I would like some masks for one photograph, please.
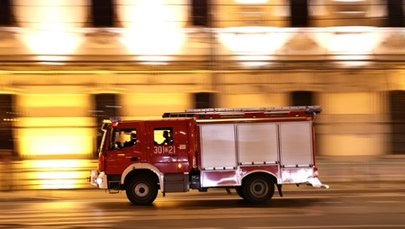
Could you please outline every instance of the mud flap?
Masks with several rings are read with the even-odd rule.
[[[281,197],[283,197],[282,186],[282,184],[276,184],[277,189],[280,196]]]

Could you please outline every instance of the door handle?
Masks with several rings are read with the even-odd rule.
[[[141,158],[137,157],[131,157],[131,159],[129,160],[133,161],[137,161]]]

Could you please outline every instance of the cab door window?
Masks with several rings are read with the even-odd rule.
[[[118,149],[122,148],[129,147],[133,146],[137,144],[137,133],[136,129],[114,129],[112,136],[112,142],[111,140],[110,148],[114,149]]]

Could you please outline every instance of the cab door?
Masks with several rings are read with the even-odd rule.
[[[150,121],[147,123],[147,127],[150,138],[149,147],[150,162],[164,173],[180,173],[189,171],[190,167],[188,154],[189,142],[187,124],[186,120],[160,120],[158,121]]]
[[[113,128],[111,132],[109,140],[108,149],[106,152],[106,174],[121,174],[127,167],[133,163],[146,161],[147,160],[146,156],[144,152],[145,146],[144,136],[144,132],[142,123],[135,123],[131,124],[121,124]]]

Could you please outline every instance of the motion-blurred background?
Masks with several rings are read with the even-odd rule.
[[[403,179],[397,170],[405,165],[405,47],[405,27],[404,4],[401,0],[0,0],[0,166],[1,190],[70,188],[89,188],[85,178],[96,165],[98,132],[101,120],[113,116],[119,116],[123,119],[157,117],[168,111],[182,111],[189,108],[226,107],[265,107],[307,105],[321,105],[323,110],[316,120],[318,158],[322,161],[320,168],[328,174],[340,174],[341,180],[346,180],[356,174],[365,179],[382,179],[381,176],[392,176],[396,179]]]

